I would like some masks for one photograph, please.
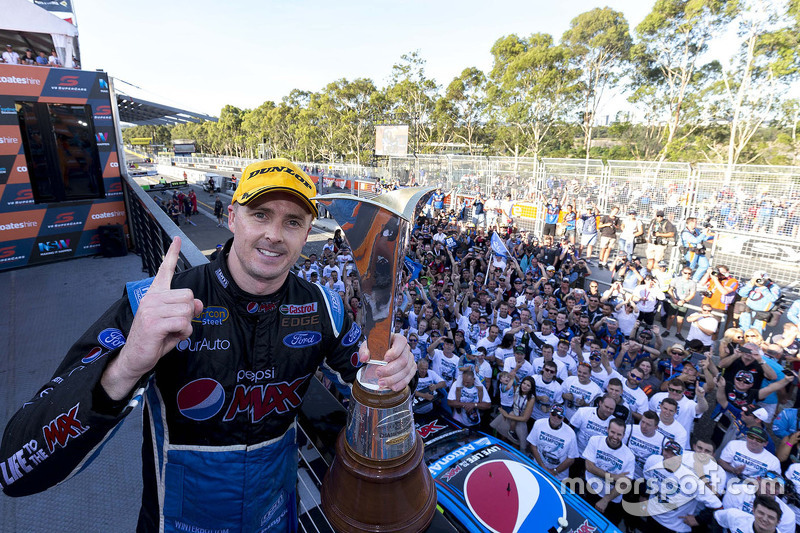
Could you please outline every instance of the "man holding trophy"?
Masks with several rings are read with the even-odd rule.
[[[387,335],[379,353],[368,348],[359,326],[348,319],[339,295],[290,274],[318,214],[313,181],[298,167],[284,158],[250,164],[245,170],[228,209],[232,237],[214,262],[175,274],[181,240],[175,237],[155,278],[129,283],[125,294],[74,344],[51,380],[20,408],[6,427],[0,452],[5,459],[22,450],[36,450],[35,461],[22,461],[17,475],[0,477],[5,494],[19,496],[40,492],[77,474],[92,459],[126,416],[144,400],[143,492],[138,531],[293,531],[297,530],[296,493],[297,444],[295,414],[318,367],[343,387],[353,382],[359,373],[377,395],[402,395],[417,371],[404,337]]]

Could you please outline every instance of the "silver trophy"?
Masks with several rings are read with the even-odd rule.
[[[432,518],[436,500],[431,478],[422,461],[422,443],[416,436],[411,405],[412,396],[407,387],[401,393],[379,387],[375,371],[385,363],[384,356],[389,347],[402,277],[403,262],[410,224],[418,213],[418,206],[433,194],[433,188],[406,188],[367,200],[343,194],[316,197],[340,225],[351,248],[362,291],[362,304],[365,315],[365,332],[370,354],[370,361],[359,370],[352,391],[347,424],[337,442],[337,455],[323,484],[323,507],[332,523],[339,531],[418,531],[426,528]],[[364,495],[354,502],[353,494]]]

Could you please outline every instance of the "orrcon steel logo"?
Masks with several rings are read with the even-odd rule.
[[[303,315],[312,313],[317,312],[317,302],[310,302],[312,303],[300,304],[289,304],[281,305],[279,309],[280,313],[284,315]]]

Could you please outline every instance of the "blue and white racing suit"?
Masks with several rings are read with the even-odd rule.
[[[95,456],[117,426],[143,401],[144,405],[143,494],[137,531],[185,532],[190,531],[239,532],[296,531],[296,488],[298,451],[294,416],[318,367],[343,388],[355,378],[362,330],[346,316],[340,296],[291,275],[277,293],[263,297],[252,296],[236,286],[224,260],[231,245],[230,240],[215,262],[174,275],[172,288],[190,288],[205,307],[193,321],[193,334],[162,358],[152,373],[143,378],[128,398],[116,403],[107,396],[99,382],[106,367],[124,345],[138,304],[148,283],[130,283],[126,295],[116,303],[72,347],[51,380],[13,416],[5,430],[0,455],[4,459],[21,452],[21,459],[36,450],[38,457],[16,475],[0,476],[3,491],[10,496],[22,496],[42,491],[79,473]]]

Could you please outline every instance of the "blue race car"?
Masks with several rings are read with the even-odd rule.
[[[458,531],[504,533],[619,533],[619,529],[581,498],[567,489],[562,489],[560,481],[544,471],[532,460],[512,446],[498,439],[480,432],[465,428],[445,416],[417,416],[417,432],[425,444],[425,460],[435,482],[440,510]]]

